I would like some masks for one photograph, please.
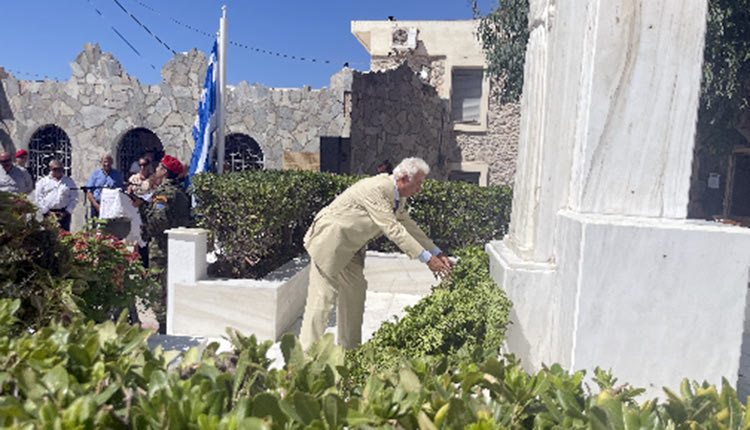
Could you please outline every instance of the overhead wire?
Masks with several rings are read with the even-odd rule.
[[[128,15],[142,28],[150,35],[154,38],[174,55],[177,53],[177,52],[164,42],[147,27],[143,24],[131,13],[117,0],[112,0]]]
[[[333,60],[316,58],[311,56],[300,56],[256,47],[235,41],[229,40],[228,43],[234,46],[253,51],[273,56],[308,62],[324,64],[330,64],[338,62]],[[159,11],[144,2],[140,0],[131,0],[144,8],[156,14],[190,30],[197,33],[210,38],[215,38],[216,34],[211,34],[178,20]],[[369,63],[357,63],[349,61],[340,61],[346,67],[353,64],[365,64],[369,65]]]
[[[152,69],[157,70],[157,69],[152,63],[148,62],[145,58],[131,42],[119,31],[114,27],[100,10],[93,4],[91,0],[87,0],[87,2],[94,10],[97,14],[110,28],[121,40],[125,43],[140,57],[150,65]]]

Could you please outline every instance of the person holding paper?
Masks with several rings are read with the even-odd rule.
[[[91,218],[99,217],[100,210],[101,194],[102,188],[123,188],[123,180],[120,172],[112,168],[113,164],[113,159],[111,155],[105,154],[101,159],[101,168],[94,171],[88,180],[85,187],[86,191],[86,196],[91,205]]]

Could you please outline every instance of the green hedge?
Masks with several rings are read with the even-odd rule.
[[[254,170],[221,174],[201,174],[193,179],[194,193],[199,203],[196,209],[199,226],[210,230],[221,250],[215,270],[217,275],[236,277],[261,277],[303,251],[302,239],[315,214],[356,179],[352,177],[304,171]]]
[[[193,181],[199,205],[196,209],[200,226],[211,231],[221,251],[213,274],[234,277],[260,277],[297,255],[303,252],[302,239],[316,213],[350,185],[363,177],[301,171],[256,170],[236,173],[198,175]],[[481,245],[489,240],[501,238],[506,231],[510,216],[511,192],[510,187],[480,187],[466,183],[425,180],[422,192],[410,199],[409,213],[442,250],[450,252],[468,245]],[[371,249],[395,251],[395,247],[383,238],[372,244]]]
[[[512,305],[505,292],[498,288],[490,278],[488,256],[479,247],[469,247],[458,251],[456,255],[460,258],[451,276],[443,281],[413,307],[408,307],[405,315],[396,322],[385,321],[372,338],[359,348],[348,352],[347,358],[351,381],[359,382],[374,368],[384,370],[394,366],[404,357],[421,357],[427,355],[440,355],[457,359],[467,358],[476,363],[490,357],[498,357],[509,321],[509,315]]]
[[[512,200],[512,188],[508,186],[497,186],[483,187],[463,182],[447,182],[432,180],[425,180],[422,191],[409,199],[409,214],[433,241],[445,252],[452,253],[463,247],[472,246],[482,246],[490,240],[500,239],[505,235],[510,220]],[[371,243],[371,249],[390,251],[398,250],[390,241],[383,237]]]

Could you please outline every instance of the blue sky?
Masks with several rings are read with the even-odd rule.
[[[229,44],[227,81],[232,86],[242,81],[274,87],[328,86],[330,77],[343,67],[344,61],[357,70],[369,70],[369,57],[366,51],[350,32],[350,21],[355,20],[386,20],[389,15],[398,20],[440,20],[471,19],[472,13],[468,0],[177,0],[35,0],[17,1],[5,0],[0,7],[2,22],[0,31],[0,65],[19,79],[30,80],[45,79],[67,80],[71,73],[69,63],[73,61],[87,42],[97,42],[104,52],[111,52],[120,62],[127,73],[138,78],[142,84],[156,84],[161,80],[160,69],[174,55],[135,21],[134,17],[175,52],[185,52],[195,47],[206,54],[214,41],[207,34],[216,34],[223,4],[227,6],[229,40],[249,47],[245,48]],[[496,0],[479,0],[480,10],[486,14],[496,4]],[[283,55],[299,57],[284,59]]]

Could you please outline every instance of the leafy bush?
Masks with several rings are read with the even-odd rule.
[[[71,297],[72,290],[75,284],[82,280],[72,270],[70,265],[71,255],[69,249],[61,244],[57,237],[59,231],[56,224],[47,219],[39,223],[35,217],[37,208],[21,195],[0,191],[0,298],[17,299],[21,302],[14,330],[45,326],[51,321],[58,318],[70,318],[79,312]]]
[[[303,251],[302,240],[316,213],[333,200],[336,196],[361,177],[304,171],[271,171],[256,170],[221,175],[207,174],[198,175],[193,181],[196,195],[200,203],[196,210],[200,218],[199,225],[211,231],[220,249],[215,274],[234,277],[261,277]],[[410,199],[409,214],[446,253],[468,245],[479,245],[493,239],[499,239],[506,231],[510,216],[511,200],[511,187],[480,187],[466,183],[426,180],[421,193]],[[373,242],[371,249],[395,251],[395,246],[383,238]]]
[[[443,356],[425,356],[402,361],[396,368],[375,372],[353,390],[344,390],[348,372],[344,352],[328,334],[305,355],[297,339],[286,334],[280,343],[286,365],[281,369],[270,369],[266,355],[271,342],[258,343],[255,338],[229,333],[235,350],[216,354],[217,344],[209,345],[201,355],[195,347],[181,356],[181,363],[168,367],[178,353],[147,348],[146,339],[150,332],[126,325],[124,314],[116,324],[109,321],[99,325],[74,321],[67,327],[54,323],[32,334],[13,335],[8,329],[21,302],[0,299],[0,360],[5,364],[0,373],[0,426],[7,428],[222,429],[321,429],[325,428],[476,429],[586,428],[603,429],[738,429],[750,426],[750,414],[726,380],[720,387],[683,381],[677,393],[665,388],[666,401],[651,400],[638,404],[634,398],[642,391],[619,384],[612,375],[597,368],[593,379],[600,391],[592,394],[583,382],[584,372],[569,373],[556,364],[533,375],[526,374],[513,357],[495,358],[454,366]]]
[[[421,192],[409,199],[408,211],[410,216],[443,251],[453,253],[461,248],[469,246],[482,246],[491,240],[500,239],[505,235],[510,220],[512,199],[512,188],[508,186],[498,186],[482,187],[464,182],[447,182],[432,180],[425,180]],[[396,252],[398,248],[384,236],[372,242],[369,249]]]
[[[111,236],[102,234],[97,223],[90,228],[72,235],[60,231],[55,222],[48,219],[37,221],[35,217],[37,208],[22,196],[10,193],[0,192],[0,279],[0,298],[19,299],[21,303],[16,321],[15,330],[44,327],[52,320],[61,319],[68,321],[81,314],[85,317],[100,322],[135,302],[136,297],[141,297],[148,306],[156,284],[146,277],[137,253],[129,251],[124,243]]]
[[[497,287],[489,276],[488,257],[479,247],[469,247],[457,252],[460,259],[451,276],[440,283],[430,294],[419,301],[415,306],[407,308],[406,315],[396,322],[384,322],[372,338],[360,347],[349,352],[347,357],[352,380],[361,380],[373,367],[382,370],[395,366],[404,357],[419,357],[427,355],[444,355],[454,363],[464,358],[477,362],[489,357],[497,357],[509,322],[508,318],[512,304],[503,291]]]
[[[316,213],[353,182],[353,177],[305,171],[254,170],[250,171],[227,173],[222,175],[210,174],[197,175],[192,181],[195,187],[195,195],[200,203],[196,209],[200,226],[211,231],[221,250],[217,263],[216,275],[237,277],[260,277],[302,252],[302,238]]]

